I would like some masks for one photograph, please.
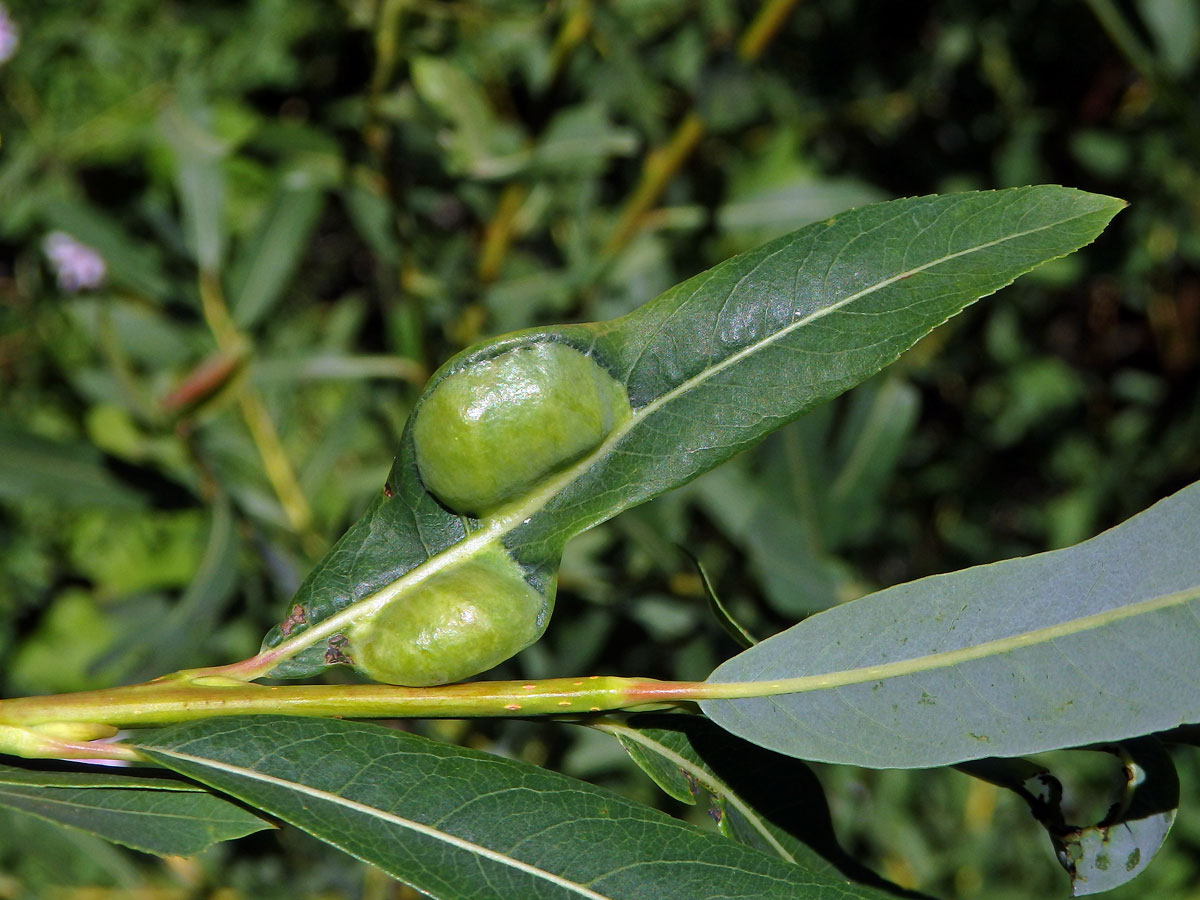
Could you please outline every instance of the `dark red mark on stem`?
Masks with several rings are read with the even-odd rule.
[[[228,383],[242,363],[243,355],[221,351],[205,359],[194,368],[175,389],[162,400],[163,408],[171,412],[177,412],[185,408],[196,404],[211,396]]]
[[[384,496],[390,499],[394,496],[394,490],[389,482],[385,482],[384,489]]]

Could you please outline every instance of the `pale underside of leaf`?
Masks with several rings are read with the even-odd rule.
[[[989,756],[1007,756],[1134,736],[1200,719],[1200,697],[1178,673],[1200,671],[1200,483],[1170,497],[1126,523],[1076,547],[921,580],[886,590],[819,614],[725,663],[710,676],[711,687],[724,697],[775,694],[754,699],[713,699],[702,706],[719,724],[756,743],[804,758],[877,766],[930,766]]]

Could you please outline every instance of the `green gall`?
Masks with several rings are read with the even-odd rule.
[[[409,686],[426,686],[457,682],[497,665],[535,641],[544,629],[551,611],[553,587],[548,595],[540,594],[525,578],[521,569],[500,545],[492,545],[469,559],[434,574],[402,594],[376,614],[353,625],[347,632],[349,653],[358,671],[379,682]]]
[[[530,490],[544,478],[565,468],[599,446],[613,429],[632,414],[626,390],[604,367],[583,353],[562,343],[542,342],[519,347],[450,375],[437,385],[418,408],[412,429],[417,465],[426,488],[453,512],[481,517]]]

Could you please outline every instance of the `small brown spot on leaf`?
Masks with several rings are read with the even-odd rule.
[[[306,624],[306,616],[303,608],[299,605],[294,605],[291,610],[289,615],[280,625],[280,632],[285,637],[290,636],[297,626]]]
[[[327,649],[324,655],[325,662],[329,665],[342,664],[352,665],[353,661],[346,651],[349,641],[344,635],[339,634],[330,638],[327,643]]]

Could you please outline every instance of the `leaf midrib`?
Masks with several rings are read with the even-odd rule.
[[[756,352],[790,334],[797,329],[829,315],[862,298],[915,275],[960,257],[975,253],[1061,225],[1089,214],[1089,212],[1009,235],[940,257],[918,266],[902,271],[800,318],[761,340],[739,350],[684,381],[635,412],[633,419],[648,416],[659,408]],[[727,296],[726,301],[741,284],[785,247],[767,255],[751,269],[740,277]],[[627,423],[623,432],[628,432],[632,423]]]
[[[798,864],[797,860],[777,839],[766,826],[759,814],[742,800],[739,795],[714,774],[634,728],[614,722],[594,723],[593,728],[635,741],[652,752],[656,753],[690,775],[712,793],[719,795],[737,809],[782,859],[793,864]]]
[[[596,892],[585,886],[523,861],[416,821],[307,785],[264,773],[256,770],[171,749],[152,747],[151,752],[302,794],[317,800],[342,807],[350,811],[379,819],[445,843],[457,849],[474,854],[569,890],[588,900],[613,900],[610,896]],[[322,836],[322,839],[348,852],[355,852],[330,836]],[[282,818],[288,818],[284,812],[275,812]],[[227,790],[218,785],[212,785],[219,789]]]
[[[1090,210],[1040,226],[1014,233],[949,254],[897,273],[798,319],[761,340],[747,346],[687,379],[637,410],[624,422],[613,430],[595,450],[536,490],[493,514],[482,527],[451,547],[428,558],[383,587],[281,643],[267,653],[273,666],[344,630],[356,621],[379,612],[400,595],[440,571],[466,561],[536,515],[552,499],[604,458],[639,423],[667,404],[756,352],[778,341],[802,327],[827,316],[862,298],[912,276],[958,258],[982,251],[1095,214],[1096,210]],[[774,252],[763,258],[730,289],[730,294],[772,257]]]
[[[78,788],[56,787],[47,788],[30,786],[5,785],[0,791],[0,798],[8,797],[34,801],[48,808],[59,808],[81,812],[97,812],[123,816],[142,817],[157,819],[177,819],[191,824],[199,817],[194,813],[164,812],[152,809],[142,809],[106,806],[98,803],[86,803],[76,799],[57,796],[55,792],[70,791],[82,792],[83,796],[100,796],[104,791],[139,792],[151,792],[156,799],[164,795],[168,796],[182,792],[193,798],[202,796],[203,792],[188,791],[184,792],[136,788]],[[214,820],[213,816],[203,816],[204,820]],[[0,799],[0,805],[8,805],[4,801]],[[214,821],[224,822],[230,820],[218,819]],[[29,788],[22,792],[19,787]]]

